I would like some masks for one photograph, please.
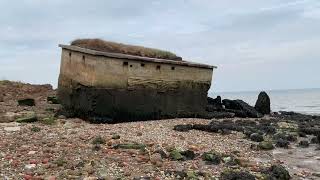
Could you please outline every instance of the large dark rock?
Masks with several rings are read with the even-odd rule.
[[[223,108],[221,96],[216,96],[218,97],[214,99],[210,97],[207,98],[208,106],[210,109],[217,110],[222,110]]]
[[[263,116],[256,110],[256,109],[245,102],[241,100],[234,100],[224,99],[222,102],[225,107],[228,110],[226,111],[231,110],[235,112],[237,117],[237,114],[242,115],[238,117],[245,117],[258,118]]]
[[[261,91],[256,102],[255,107],[255,108],[259,113],[264,114],[270,114],[271,112],[270,103],[270,99],[267,93],[263,91],[262,93]]]

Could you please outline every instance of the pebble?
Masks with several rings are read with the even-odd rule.
[[[37,151],[30,151],[29,150],[28,155],[32,155],[36,154]]]
[[[27,164],[26,166],[25,164],[25,169],[32,169],[36,167],[36,164]]]

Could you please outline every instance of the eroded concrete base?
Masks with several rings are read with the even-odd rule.
[[[199,117],[205,112],[207,93],[206,94],[208,86],[204,84],[194,84],[196,83],[182,86],[185,89],[179,89],[175,91],[159,92],[157,90],[147,89],[132,90],[120,89],[109,89],[93,87],[89,87],[78,84],[71,87],[59,86],[58,95],[61,102],[67,111],[74,115],[74,116],[86,118],[98,122],[119,122],[140,120],[161,119],[183,117]]]

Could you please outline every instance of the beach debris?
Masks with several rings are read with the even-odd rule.
[[[257,100],[254,108],[260,113],[264,115],[266,114],[270,114],[271,112],[270,103],[271,105],[270,100],[270,99],[267,93],[263,91],[264,92],[260,92],[260,93]]]

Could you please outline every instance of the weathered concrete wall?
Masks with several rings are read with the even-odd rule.
[[[79,116],[86,116],[102,118],[107,117],[118,120],[149,119],[184,116],[194,116],[205,111],[207,92],[210,87],[212,76],[212,69],[208,68],[203,68],[166,63],[147,62],[143,61],[128,59],[121,59],[88,54],[67,49],[63,49],[59,81],[59,87],[58,94],[64,106],[68,109],[72,110]]]

